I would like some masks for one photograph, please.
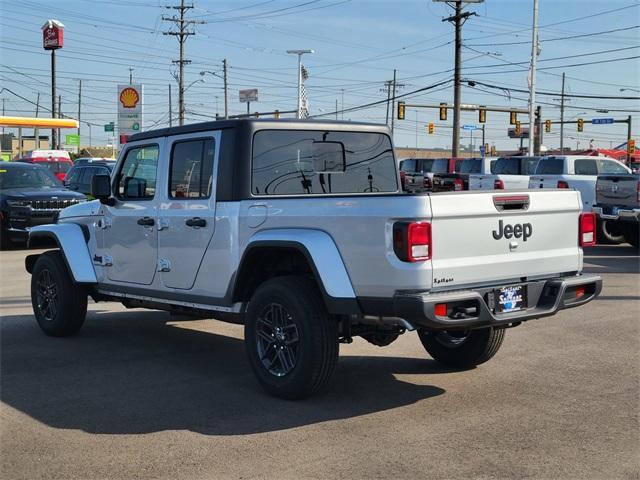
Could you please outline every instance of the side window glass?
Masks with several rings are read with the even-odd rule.
[[[89,185],[91,181],[91,179],[94,173],[94,168],[92,167],[81,168],[81,174],[79,179],[79,183],[83,185]]]
[[[611,174],[626,174],[627,170],[620,164],[616,162],[609,160],[599,160],[598,162],[600,165],[600,173]]]
[[[536,174],[563,174],[563,160],[556,158],[548,158],[540,160],[536,169]]]
[[[175,143],[171,154],[170,175],[169,181],[170,183],[169,194],[171,198],[186,199],[198,199],[209,198],[211,194],[215,145],[213,139],[200,139]]]
[[[75,168],[71,173],[71,174],[67,176],[65,180],[65,184],[69,185],[73,185],[77,183],[78,183],[82,169]]]
[[[496,167],[495,169],[496,164],[496,160],[492,160],[490,163],[490,170],[491,174],[495,174],[495,173]]]
[[[142,147],[134,147],[127,151],[125,159],[118,174],[117,189],[118,198],[134,200],[146,200],[154,198],[156,187],[156,177],[159,149],[158,145],[151,145]]]
[[[597,167],[595,159],[591,160],[592,159],[584,159],[580,160],[575,160],[575,175],[597,175],[598,173]]]

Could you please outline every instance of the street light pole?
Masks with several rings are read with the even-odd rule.
[[[534,153],[535,135],[534,127],[535,123],[535,91],[536,69],[536,65],[538,50],[538,38],[537,40],[538,28],[537,22],[538,20],[538,0],[533,0],[533,21],[532,44],[531,56],[530,79],[529,119],[529,132],[528,155],[532,157]]]
[[[227,119],[228,117],[228,91],[227,68],[227,61],[225,58],[223,61],[223,76],[215,72],[206,70],[200,72],[200,75],[203,76],[209,74],[222,79],[224,83],[224,114],[225,112],[224,118]],[[217,96],[216,99],[217,102]],[[216,108],[217,111],[217,105]]]
[[[290,54],[294,54],[298,56],[297,75],[297,118],[300,119],[301,117],[301,108],[302,104],[301,100],[302,86],[302,73],[301,69],[302,65],[301,61],[302,55],[307,54],[311,54],[315,51],[307,48],[306,50],[287,50],[286,53]]]

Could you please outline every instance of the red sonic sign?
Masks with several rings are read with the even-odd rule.
[[[46,21],[42,27],[43,37],[43,48],[46,50],[52,50],[62,48],[64,41],[64,25],[56,19],[51,19]]]

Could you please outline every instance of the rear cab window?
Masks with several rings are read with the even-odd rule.
[[[576,175],[598,175],[598,171],[597,164],[595,159],[577,159],[574,163],[574,170]]]
[[[396,164],[390,138],[382,133],[330,131],[282,130],[261,130],[254,134],[253,142],[251,192],[252,196],[358,194],[373,193],[396,193],[399,189],[396,171]]]
[[[627,169],[621,164],[615,161],[603,159],[604,160],[597,160],[599,167],[599,173],[608,174],[624,174],[628,173]]]
[[[456,162],[457,166],[456,171],[460,173],[480,173],[482,165],[482,159],[467,159],[462,161]]]
[[[414,159],[405,159],[407,160],[402,160],[400,163],[400,169],[405,172],[411,172],[411,173],[416,171],[416,160]]]
[[[536,170],[536,174],[543,175],[556,175],[564,173],[564,160],[561,158],[550,157],[541,159],[538,164]]]

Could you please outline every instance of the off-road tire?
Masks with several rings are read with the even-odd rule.
[[[483,328],[464,332],[450,332],[418,331],[419,337],[425,349],[433,359],[446,366],[465,369],[474,367],[491,359],[497,352],[502,344],[505,333],[504,329]],[[452,339],[460,341],[460,337],[464,337],[462,341],[458,343]]]
[[[245,345],[250,364],[259,382],[266,391],[275,396],[287,399],[301,399],[318,391],[327,384],[335,368],[339,349],[336,319],[328,313],[317,285],[313,280],[303,276],[283,276],[268,280],[258,287],[248,304],[245,326]],[[295,360],[281,363],[277,348],[286,348],[287,359]],[[280,334],[276,336],[276,327],[277,323],[289,325]],[[294,366],[289,370],[278,367],[285,364]]]
[[[599,219],[597,223],[597,230],[596,234],[597,244],[606,245],[613,245],[623,243],[625,242],[625,238],[617,223],[606,220]]]
[[[72,278],[60,251],[49,251],[40,255],[34,264],[31,281],[31,297],[34,314],[39,325],[45,334],[50,336],[61,337],[73,335],[79,331],[85,320],[87,308],[87,293],[84,287],[73,282]]]

